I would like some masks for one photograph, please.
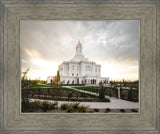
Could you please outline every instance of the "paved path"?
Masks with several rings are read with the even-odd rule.
[[[79,102],[78,103],[79,103],[82,105],[89,106],[94,109],[94,108],[103,109],[109,108],[114,109],[135,109],[139,108],[139,104],[138,103],[134,105],[126,104],[119,102],[115,102],[113,101],[109,103],[105,102]],[[66,101],[60,101],[48,100],[48,102],[55,103],[53,102],[58,102],[58,107],[59,107],[64,103],[76,103],[76,102]],[[39,99],[30,99],[31,103],[32,102],[36,100],[40,101],[43,102],[41,101],[45,101],[47,100]]]
[[[132,109],[139,108],[139,103],[137,102],[132,102],[120,99],[113,97],[105,96],[105,97],[110,99],[112,101],[110,102],[80,102],[80,104],[82,104],[86,106],[89,105],[91,109],[92,108],[105,109],[107,108],[118,109]],[[85,93],[92,94],[92,95],[99,96],[99,94],[95,93],[82,90],[77,89],[69,86],[65,86],[63,87],[69,88],[73,90]],[[75,103],[77,102],[65,101],[58,101],[58,106],[59,108],[61,104],[66,103]],[[53,103],[56,101],[50,100],[49,101],[49,102],[53,102]],[[31,99],[31,101],[33,101],[36,99]],[[42,100],[42,99],[39,101],[44,101],[46,100]],[[39,100],[38,98],[37,100]]]
[[[111,99],[109,100],[112,102],[105,104],[106,102],[103,103],[111,108],[114,107],[114,108],[118,107],[117,108],[119,107],[126,108],[139,108],[139,103],[137,102],[133,102],[120,99],[119,99],[115,97],[110,97],[106,95],[105,94],[105,98]],[[99,96],[99,94],[97,93],[86,91],[74,88],[70,86],[64,86],[64,87],[77,91],[90,94],[97,96]],[[96,103],[99,104],[99,102]],[[100,103],[102,103],[101,101]]]

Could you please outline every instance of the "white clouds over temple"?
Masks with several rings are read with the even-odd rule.
[[[100,80],[102,82],[108,83],[109,82],[109,78],[107,77],[101,77],[101,65],[97,64],[93,61],[89,61],[83,54],[83,47],[80,41],[79,41],[76,47],[76,53],[74,57],[69,61],[65,61],[58,67],[59,69],[61,81],[64,83],[62,84],[99,84]],[[49,76],[47,79],[47,83],[51,83],[51,80],[54,80],[54,76]]]
[[[51,76],[56,75],[59,66],[63,61],[67,61],[74,56],[75,51],[75,47],[79,39],[82,43],[83,47],[83,53],[90,61],[94,61],[101,65],[101,76],[104,77],[108,76],[112,80],[123,80],[121,79],[130,80],[137,80],[138,78],[139,39],[139,25],[138,21],[82,21],[58,21],[54,20],[49,21],[29,20],[21,21],[20,30],[20,38],[22,66],[22,71],[23,71],[30,67],[30,71],[27,76],[32,79],[36,79],[40,77],[44,80],[46,80],[47,76]]]

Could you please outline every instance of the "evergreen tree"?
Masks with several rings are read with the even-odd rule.
[[[55,85],[56,83],[57,87],[60,82],[60,78],[59,71],[57,71],[57,75],[55,76],[54,83]]]
[[[129,101],[133,101],[133,91],[132,87],[131,87],[128,93],[128,99]]]
[[[62,82],[60,80],[60,75],[58,70],[57,72],[57,76],[56,74],[55,78],[53,82],[53,86],[54,84],[56,88],[56,95],[59,96],[60,96],[60,90],[62,86]]]
[[[105,99],[105,91],[103,85],[101,85],[101,87],[99,91],[99,98],[101,99]]]

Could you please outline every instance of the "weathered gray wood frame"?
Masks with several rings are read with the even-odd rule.
[[[159,8],[158,3],[151,1],[131,1],[117,1],[105,1],[98,2],[94,1],[70,1],[66,2],[62,1],[38,1],[34,2],[20,1],[2,0],[2,41],[1,46],[2,50],[1,89],[1,99],[2,105],[1,109],[2,117],[2,132],[17,132],[21,133],[28,132],[34,132],[38,133],[42,132],[67,133],[95,133],[118,132],[133,132],[137,133],[142,132],[158,133],[159,122],[158,119],[158,114],[159,84],[158,86],[159,77],[158,62],[159,52],[158,14]],[[20,99],[21,95],[20,88],[21,82],[20,77],[21,73],[20,42],[20,20],[138,20],[140,23],[140,62],[139,66],[140,68],[139,72],[140,86],[140,113],[136,114],[59,114],[61,113],[53,114],[25,114],[20,112],[20,105],[21,107]]]

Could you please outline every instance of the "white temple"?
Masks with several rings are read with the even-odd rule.
[[[80,41],[79,41],[76,47],[76,53],[74,57],[69,61],[65,61],[58,67],[59,69],[61,81],[64,83],[62,84],[99,84],[100,81],[104,82],[102,83],[107,83],[109,82],[109,78],[107,77],[101,77],[101,65],[97,64],[93,61],[90,61],[86,58],[84,56],[82,52],[82,45]],[[52,80],[54,80],[54,76],[51,76],[47,77],[47,83],[50,83],[52,78]]]

